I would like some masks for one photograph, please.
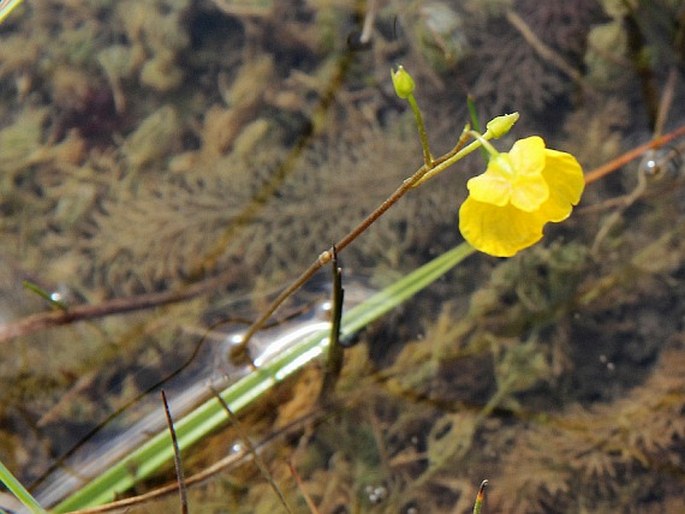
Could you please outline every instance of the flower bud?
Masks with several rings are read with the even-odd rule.
[[[415,88],[415,84],[413,79],[409,73],[400,65],[396,71],[394,70],[391,71],[391,76],[394,88],[396,93],[399,98],[406,99],[412,94]]]
[[[516,122],[519,117],[518,111],[513,113],[499,116],[493,119],[486,124],[487,132],[494,138],[498,138],[506,134]]]

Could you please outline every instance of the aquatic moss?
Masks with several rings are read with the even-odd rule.
[[[559,415],[537,424],[519,435],[511,452],[504,460],[501,471],[502,487],[492,491],[490,498],[494,507],[510,513],[549,512],[565,512],[606,502],[616,511],[629,512],[637,506],[637,499],[632,495],[624,496],[622,480],[646,480],[656,487],[649,474],[657,474],[663,486],[679,479],[669,471],[681,467],[680,457],[685,439],[685,420],[683,413],[685,406],[685,384],[681,371],[685,361],[685,352],[680,348],[671,348],[663,353],[647,381],[616,402],[587,409],[572,405]],[[664,499],[653,497],[647,503]]]
[[[499,11],[485,17],[474,17],[474,22],[468,26],[474,49],[473,58],[468,60],[466,72],[468,77],[469,92],[478,100],[478,104],[492,114],[514,110],[525,111],[529,117],[533,113],[543,114],[544,108],[567,97],[576,86],[555,64],[544,59],[537,50],[507,21],[505,12]],[[524,18],[532,31],[542,43],[549,46],[573,66],[580,69],[587,36],[592,25],[600,19],[601,13],[593,0],[568,2],[561,0],[548,1],[543,4],[534,1],[518,0],[512,3],[512,10]]]
[[[278,151],[260,150],[247,161],[232,154],[210,165],[198,164],[192,172],[163,180],[142,181],[135,193],[124,190],[103,203],[104,211],[96,214],[87,238],[81,241],[82,251],[93,256],[88,274],[98,282],[121,291],[150,290],[194,276],[208,268],[203,259],[216,259],[216,266],[238,266],[248,274],[255,269],[264,277],[275,273],[281,276],[293,273],[357,222],[402,179],[407,162],[411,162],[414,145],[387,139],[380,127],[357,128],[354,143],[344,137],[336,143],[321,142],[312,147],[294,167],[276,195],[245,219],[261,189],[277,171],[284,154]],[[456,214],[447,190],[438,189],[408,199],[374,228],[375,239],[362,239],[347,259],[352,267],[364,254],[364,262],[384,262],[390,266],[405,265],[422,251],[426,251],[435,243],[429,233],[419,227],[447,220]]]

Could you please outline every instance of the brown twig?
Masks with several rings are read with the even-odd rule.
[[[230,283],[235,279],[235,271],[228,270],[214,277],[197,282],[180,290],[175,290],[144,294],[130,297],[113,299],[94,305],[84,305],[70,306],[65,310],[54,310],[37,313],[15,321],[0,326],[0,342],[4,342],[14,338],[49,328],[65,325],[77,321],[94,319],[116,314],[121,314],[183,301],[213,290]]]
[[[187,492],[179,447],[173,421],[166,396],[165,392],[162,388],[161,394],[166,418],[171,437],[174,453],[174,461],[181,507],[181,514],[188,514],[188,507]]]
[[[678,70],[676,66],[671,66],[661,95],[658,107],[654,130],[654,136],[661,136],[674,99],[674,93],[678,76]]]
[[[238,434],[240,439],[245,446],[247,451],[252,457],[263,477],[266,479],[278,498],[287,513],[292,514],[293,512],[287,502],[284,494],[278,485],[275,481],[266,464],[260,456],[249,438],[238,418],[217,390],[211,387],[212,392],[223,408],[227,413]]]
[[[312,514],[320,514],[318,509],[310,496],[306,491],[302,480],[299,474],[294,466],[292,462],[288,462],[289,467],[291,474],[294,478],[301,495],[302,495],[311,513]]]
[[[662,136],[636,147],[607,163],[592,170],[585,175],[585,181],[587,185],[611,173],[622,166],[639,157],[647,151],[651,149],[655,149],[665,145],[677,138],[685,135],[685,124],[672,131]]]

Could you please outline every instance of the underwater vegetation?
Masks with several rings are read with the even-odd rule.
[[[685,431],[685,386],[682,375],[683,349],[668,349],[663,352],[646,381],[615,402],[586,409],[576,405],[516,436],[513,441],[511,454],[503,463],[503,486],[493,500],[503,512],[561,512],[580,509],[592,502],[594,510],[606,511],[616,507],[613,498],[626,503],[627,508],[635,499],[634,482],[640,483],[642,492],[674,497],[671,501],[674,506],[683,501],[677,492],[682,484],[682,459],[681,454]],[[636,507],[629,512],[646,512],[645,506]],[[652,469],[665,478],[655,478]],[[666,512],[675,512],[674,507],[669,507]]]
[[[474,55],[465,66],[470,91],[495,113],[514,109],[530,111],[542,114],[548,109],[556,110],[579,89],[585,88],[585,79],[579,71],[588,47],[588,35],[592,27],[603,19],[604,14],[597,0],[577,0],[566,2],[537,2],[533,0],[518,0],[514,1],[486,2],[494,5],[491,11],[482,8],[478,2],[466,2],[471,11],[467,28]],[[509,73],[514,68],[518,73]]]
[[[394,96],[387,70],[400,63],[413,72],[432,150],[441,153],[456,139],[468,118],[464,97],[471,95],[483,120],[512,109],[522,112],[521,122],[497,147],[507,152],[528,134],[541,134],[548,147],[571,152],[587,170],[683,122],[683,2],[574,0],[257,2],[160,0],[136,1],[23,2],[0,26],[0,324],[52,307],[21,287],[25,279],[60,297],[67,306],[179,290],[221,276],[215,288],[182,302],[32,333],[4,343],[0,370],[0,459],[29,484],[109,412],[174,370],[174,364],[190,354],[199,334],[216,321],[256,316],[271,294],[381,202],[393,187],[421,164],[421,148],[406,104]],[[264,448],[263,458],[290,503],[305,513],[304,491],[322,512],[471,512],[480,479],[491,480],[484,512],[682,512],[684,403],[682,179],[678,176],[640,186],[633,164],[584,190],[582,200],[564,224],[546,224],[542,242],[506,261],[483,256],[472,258],[387,319],[369,328],[345,355],[345,366],[329,407],[315,403],[323,373],[314,364],[240,419],[255,440],[271,435],[305,413],[322,411],[317,419]],[[381,287],[460,241],[458,207],[468,195],[467,180],[488,168],[476,153],[456,172],[445,173],[407,195],[341,256],[344,273]],[[250,462],[189,491],[196,508],[270,513],[282,508],[270,484]],[[190,470],[207,466],[236,442],[235,430],[208,437],[206,453],[193,450],[185,461]],[[370,45],[350,44],[373,8]],[[289,461],[302,478],[301,490],[291,477]],[[565,207],[578,202],[577,186]],[[176,509],[176,497],[160,503]]]

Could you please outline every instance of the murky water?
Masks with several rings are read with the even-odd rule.
[[[497,147],[505,151],[515,139],[540,133],[549,146],[574,153],[588,172],[649,139],[677,128],[684,118],[682,2],[442,1],[237,2],[221,0],[27,2],[0,25],[0,364],[0,459],[30,485],[112,412],[125,414],[83,447],[71,466],[82,479],[118,451],[123,455],[150,431],[165,427],[156,392],[135,410],[126,405],[186,362],[211,328],[254,319],[271,297],[372,210],[422,163],[421,151],[411,115],[392,91],[389,68],[401,63],[413,74],[434,154],[451,149],[468,118],[465,98],[473,96],[481,121],[516,109],[522,119]],[[322,378],[313,364],[243,418],[249,437],[260,442],[308,412],[318,420],[259,450],[292,510],[306,513],[305,493],[322,512],[469,512],[480,480],[490,479],[486,512],[682,512],[685,379],[682,371],[683,271],[682,137],[651,154],[665,173],[639,181],[640,156],[587,187],[582,203],[567,222],[547,228],[543,242],[507,261],[476,254],[415,299],[373,325],[345,355],[345,366],[329,406],[315,403]],[[484,168],[478,154],[409,194],[339,256],[351,289],[356,275],[377,290],[459,243],[457,208],[467,194],[465,180]],[[248,461],[191,490],[191,511],[274,512],[283,508],[269,481]],[[208,384],[249,373],[248,367],[216,367],[217,344],[209,344],[177,380],[176,412],[206,396]],[[237,435],[227,429],[187,452],[188,475],[228,454]],[[281,324],[260,336],[260,355],[296,324],[317,320],[280,313]],[[67,306],[66,313],[21,285],[25,280]],[[172,497],[142,509],[178,508]],[[291,461],[303,483],[298,488],[287,467]]]

